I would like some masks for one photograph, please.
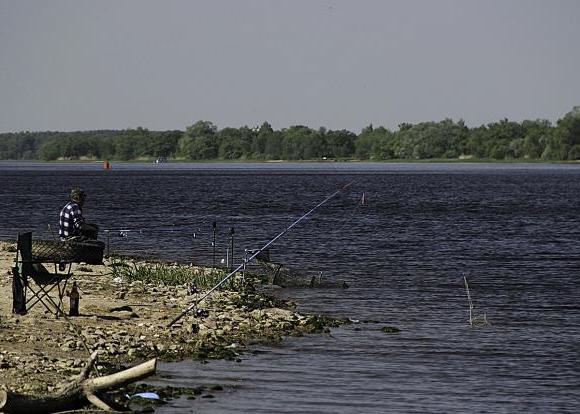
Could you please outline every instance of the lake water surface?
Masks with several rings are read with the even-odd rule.
[[[172,385],[222,384],[226,390],[215,393],[217,399],[177,400],[157,411],[161,413],[465,413],[580,413],[580,165],[531,164],[382,164],[378,163],[152,164],[116,164],[107,172],[98,164],[57,164],[0,162],[0,238],[15,238],[19,231],[32,230],[37,237],[51,237],[46,224],[56,225],[69,188],[79,183],[89,193],[84,215],[107,230],[112,250],[177,260],[212,263],[212,221],[217,223],[216,262],[225,258],[230,229],[234,227],[235,257],[238,263],[244,250],[260,247],[345,183],[353,182],[348,190],[322,207],[273,246],[271,258],[303,272],[349,283],[350,289],[287,289],[280,294],[298,301],[300,311],[345,316],[360,322],[332,330],[330,334],[287,339],[278,345],[254,348],[237,362],[223,361],[160,364],[158,384]],[[476,312],[487,316],[490,327],[470,329],[463,276],[469,280]],[[401,329],[399,334],[385,334],[379,329],[388,325]]]

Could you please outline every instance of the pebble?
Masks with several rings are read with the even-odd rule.
[[[127,292],[147,293],[147,304],[158,303],[154,306],[138,309],[142,315],[127,311],[121,320],[108,320],[87,312],[94,316],[77,319],[82,336],[78,336],[75,329],[63,323],[60,332],[45,335],[32,331],[35,325],[41,325],[48,320],[54,320],[52,316],[28,316],[24,318],[9,318],[11,326],[15,327],[19,324],[26,324],[25,328],[32,330],[26,335],[4,335],[3,340],[13,342],[33,342],[60,343],[63,354],[68,358],[57,358],[55,354],[43,355],[29,355],[25,358],[0,351],[0,370],[24,370],[28,373],[34,373],[35,378],[32,384],[21,383],[11,387],[21,390],[25,388],[36,392],[43,387],[38,384],[36,375],[58,371],[52,378],[55,382],[64,380],[84,367],[87,357],[82,338],[90,349],[99,349],[99,362],[117,361],[119,355],[130,360],[157,354],[180,358],[187,357],[186,352],[196,355],[196,348],[222,353],[226,348],[230,356],[237,355],[254,336],[263,335],[269,339],[275,339],[295,330],[298,323],[308,320],[290,310],[273,308],[253,309],[256,303],[263,303],[252,298],[252,309],[232,304],[244,300],[239,293],[217,292],[206,305],[210,312],[209,316],[196,319],[186,317],[168,329],[165,322],[174,316],[173,309],[181,310],[191,297],[187,297],[187,289],[183,287],[172,287],[143,283],[136,281],[129,284],[121,283],[112,294],[118,299],[126,298]],[[192,322],[198,324],[199,333],[193,334],[191,330]],[[221,385],[211,387],[212,392],[222,390]],[[123,305],[127,303],[112,301],[111,306]],[[49,381],[44,385],[45,389],[56,385]],[[142,321],[138,323],[129,319],[141,317]],[[202,398],[216,398],[211,394],[206,394]],[[104,284],[104,290],[110,289],[109,284]],[[0,378],[5,377],[2,371]],[[167,304],[162,308],[161,303]]]

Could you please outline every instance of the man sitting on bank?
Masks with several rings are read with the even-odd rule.
[[[86,199],[86,193],[77,186],[71,190],[70,195],[71,201],[66,204],[61,211],[59,223],[59,236],[62,241],[72,240],[79,241],[96,240],[98,235],[98,226],[94,224],[86,223],[82,213],[82,208]]]

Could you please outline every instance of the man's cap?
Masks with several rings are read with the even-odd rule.
[[[72,200],[78,200],[82,199],[86,197],[86,193],[78,186],[75,187],[70,190],[70,196]]]

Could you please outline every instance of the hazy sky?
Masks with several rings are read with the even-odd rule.
[[[279,0],[144,1],[140,0],[0,0],[0,131],[118,129],[142,126],[153,130],[182,129],[198,120],[210,120],[219,127],[255,126],[267,120],[277,129],[299,124],[314,128],[347,129],[356,132],[370,123],[396,129],[399,123],[463,118],[470,127],[506,118],[517,121],[540,118],[554,121],[580,103],[580,0]]]

